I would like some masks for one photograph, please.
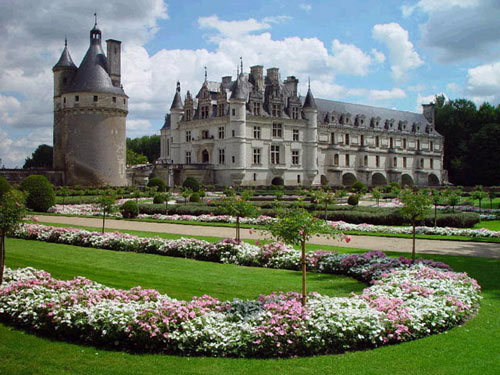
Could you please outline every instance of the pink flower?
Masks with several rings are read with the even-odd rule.
[[[38,222],[39,220],[39,218],[35,216],[31,219],[35,222]]]
[[[349,243],[351,241],[352,237],[353,236],[349,235],[345,237],[346,244],[347,243]]]
[[[302,235],[304,234],[304,231],[303,230],[299,230],[299,234]]]

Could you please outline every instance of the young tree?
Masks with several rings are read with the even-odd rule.
[[[65,199],[69,194],[69,193],[68,189],[64,186],[63,186],[59,189],[58,194],[60,196],[62,196],[62,205],[65,205]]]
[[[101,210],[102,212],[103,221],[102,228],[102,233],[104,233],[105,227],[105,222],[106,216],[113,212],[116,209],[115,204],[116,198],[113,194],[109,194],[107,195],[103,195],[99,197],[96,203]]]
[[[188,204],[187,203],[190,197],[193,192],[191,189],[186,188],[182,191],[181,195],[184,199],[184,204]]]
[[[471,192],[471,198],[474,200],[478,200],[479,213],[481,213],[481,203],[484,198],[486,198],[487,194],[486,193],[483,189],[483,186],[479,185],[474,187],[475,190]]]
[[[452,207],[452,212],[455,212],[455,206],[459,204],[461,197],[461,193],[462,193],[460,189],[456,189],[454,190],[447,190],[445,193],[445,198],[447,205],[448,205]]]
[[[239,243],[240,239],[240,217],[256,217],[259,212],[258,208],[248,199],[252,196],[252,191],[246,190],[240,195],[236,195],[228,196],[222,199],[218,204],[220,209],[224,214],[236,217],[236,239]]]
[[[434,227],[437,227],[437,206],[443,203],[443,195],[439,190],[433,189],[430,193],[431,199],[434,206]]]
[[[163,194],[162,193],[162,198],[165,204],[165,215],[168,215],[168,206],[169,202],[173,197],[172,193],[168,192],[167,192]]]
[[[141,196],[142,195],[140,190],[136,189],[135,189],[132,194],[132,197],[135,198],[136,203],[138,203],[138,201]]]
[[[489,191],[488,192],[488,196],[490,203],[490,209],[493,209],[493,200],[495,199],[496,195],[494,188],[495,187],[491,187]]]
[[[417,221],[424,219],[426,215],[430,211],[431,197],[424,191],[413,191],[410,189],[405,189],[401,191],[400,198],[403,206],[401,210],[402,215],[407,218],[410,222],[412,226],[412,262],[416,261],[415,260],[415,246],[416,230],[415,230]]]
[[[267,229],[274,238],[287,244],[292,245],[301,245],[301,261],[302,283],[302,297],[301,302],[304,307],[306,303],[306,274],[307,270],[306,259],[306,243],[315,235],[322,235],[333,238],[340,234],[332,226],[328,225],[326,221],[315,218],[311,213],[304,209],[296,206],[292,206],[278,211],[277,220],[267,225]]]
[[[6,235],[16,228],[25,215],[24,199],[26,199],[21,191],[11,190],[0,197],[0,285],[2,284],[3,278],[5,259],[5,239]]]
[[[381,188],[377,186],[378,187],[374,187],[372,191],[372,195],[373,197],[376,201],[377,206],[379,206],[379,202],[382,197],[382,193]]]
[[[330,191],[323,191],[319,198],[319,202],[323,204],[324,206],[324,220],[328,220],[328,205],[331,204],[335,203],[336,199],[336,194]]]

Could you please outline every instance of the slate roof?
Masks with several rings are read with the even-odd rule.
[[[184,107],[180,93],[180,84],[178,81],[177,84],[176,92],[174,96],[172,104],[170,109],[183,109]]]
[[[54,69],[58,68],[67,67],[76,69],[77,68],[72,59],[70,55],[69,50],[67,46],[67,43],[65,43],[65,46],[60,57],[60,58],[56,64],[53,68]]]
[[[312,93],[310,88],[309,88],[303,104],[303,108],[317,108],[314,97]]]
[[[241,99],[246,100],[248,99],[249,89],[249,85],[247,81],[246,83],[243,74],[241,74],[233,85],[231,89],[231,94],[230,99]]]
[[[100,39],[91,39],[90,45],[88,50],[80,65],[70,88],[68,91],[73,92],[87,92],[108,93],[122,95],[126,95],[122,88],[113,86],[111,78],[108,73],[107,59],[102,48]],[[91,31],[99,31],[95,26]]]
[[[163,127],[161,128],[162,130],[165,129],[170,129],[171,127],[171,115],[169,114],[168,113],[165,117],[165,119]]]

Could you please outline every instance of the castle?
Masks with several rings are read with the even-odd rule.
[[[268,68],[265,77],[263,66],[252,66],[249,73],[244,73],[243,64],[235,80],[230,76],[222,77],[221,83],[208,81],[207,76],[195,98],[188,90],[183,104],[179,82],[169,113],[161,130],[161,155],[159,161],[166,172],[165,177],[169,185],[180,185],[186,177],[191,176],[206,184],[229,185],[264,185],[277,184],[310,186],[316,185],[350,186],[357,180],[371,186],[397,182],[402,185],[436,186],[446,181],[447,175],[443,167],[443,138],[435,129],[433,104],[424,105],[422,114],[314,98],[310,86],[305,97],[298,96],[298,79],[291,75],[282,82],[278,68]]]
[[[101,32],[97,26],[97,19],[90,33],[90,46],[79,67],[76,67],[71,58],[66,41],[64,49],[58,62],[53,68],[54,82],[54,101],[53,168],[64,172],[67,185],[101,185],[122,186],[127,184],[126,173],[126,117],[128,113],[128,98],[121,85],[121,42],[116,40],[107,40],[107,57],[104,53],[101,43]]]

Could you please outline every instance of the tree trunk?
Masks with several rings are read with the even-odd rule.
[[[102,228],[102,232],[104,235],[105,223],[106,211],[104,211],[103,214],[103,221]]]
[[[434,227],[437,227],[437,205],[435,205],[434,220]]]
[[[4,269],[5,257],[5,233],[1,232],[3,233],[0,233],[0,285],[2,284],[3,280]]]
[[[237,216],[236,225],[236,239],[239,243],[240,241],[240,218],[241,217]]]
[[[412,228],[413,226],[412,235],[412,264],[416,263],[415,262],[415,249],[416,231],[416,225],[415,221],[412,221]]]
[[[164,202],[166,202],[165,205],[165,215],[168,215],[168,199]]]
[[[305,238],[303,238],[301,242],[302,247],[301,256],[301,260],[302,280],[302,301],[301,299],[302,306],[306,306],[306,255],[305,244],[306,246]]]

